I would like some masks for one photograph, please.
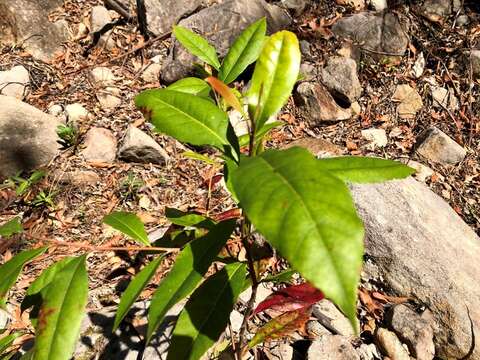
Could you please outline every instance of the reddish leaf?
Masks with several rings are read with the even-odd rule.
[[[241,210],[238,208],[234,208],[221,213],[214,216],[213,217],[215,221],[219,222],[232,219],[236,219],[241,217]]]
[[[209,83],[214,90],[223,97],[228,104],[241,113],[243,112],[242,107],[238,99],[233,92],[231,88],[230,88],[224,83],[220,80],[212,76],[205,78],[205,81]]]
[[[278,311],[292,311],[310,306],[323,299],[324,295],[322,292],[307,283],[303,283],[303,284],[291,286],[278,291],[269,296],[256,307],[253,314],[256,314],[267,309],[270,309]]]
[[[284,337],[297,330],[302,328],[309,319],[311,312],[311,306],[287,312],[271,320],[261,328],[257,332],[252,340],[248,344],[250,348],[260,343]]]

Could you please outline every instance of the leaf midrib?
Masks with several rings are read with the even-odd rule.
[[[204,55],[211,63],[209,64],[218,69],[220,66],[218,59],[213,58],[203,49],[199,47],[193,42],[192,42],[188,36],[183,36],[186,34],[182,34],[183,39],[185,41],[189,43],[191,47],[195,48],[198,51],[204,54]],[[215,53],[215,49],[207,42],[205,45],[209,50],[213,50]],[[206,40],[202,38],[197,34],[193,33],[200,38],[197,40],[201,41],[205,41],[206,43]],[[197,56],[198,58],[198,55],[194,55]]]

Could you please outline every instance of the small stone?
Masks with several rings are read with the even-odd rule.
[[[142,78],[145,82],[150,83],[155,83],[159,81],[159,78],[162,67],[160,64],[156,63],[152,63],[146,68],[142,74]]]
[[[454,111],[459,109],[459,105],[458,100],[453,93],[453,92],[441,87],[433,87],[432,90],[433,105],[438,108],[447,109]]]
[[[345,336],[354,336],[355,334],[350,322],[337,308],[330,300],[324,299],[319,302],[313,306],[313,316],[315,316],[321,324],[334,333]]]
[[[480,50],[472,50],[470,54],[470,59],[474,76],[480,77]]]
[[[307,322],[306,327],[307,332],[309,336],[315,338],[319,337],[323,335],[331,335],[331,332],[326,328],[318,321],[314,320],[311,320]]]
[[[435,173],[432,169],[425,165],[419,162],[412,160],[408,160],[406,164],[408,166],[416,170],[416,172],[413,176],[418,180],[424,182],[425,182],[432,177],[431,176]]]
[[[102,109],[108,111],[113,110],[120,106],[122,102],[122,100],[118,97],[116,96],[120,95],[120,93],[119,89],[111,87],[108,87],[103,90],[99,91],[96,95]]]
[[[381,356],[375,344],[361,344],[359,348],[357,348],[357,351],[360,356],[360,360],[372,360],[381,359]]]
[[[382,11],[388,8],[388,5],[387,0],[369,0],[369,3],[372,8],[377,11]]]
[[[60,116],[63,112],[63,108],[62,106],[57,104],[52,104],[48,109],[48,113],[51,115],[56,116]]]
[[[423,102],[421,97],[416,90],[407,84],[403,84],[397,86],[395,93],[393,95],[392,100],[400,102],[397,108],[398,113],[401,118],[413,118],[418,111],[422,108]]]
[[[357,11],[365,8],[365,4],[364,0],[336,0],[336,3],[340,5],[349,6],[353,7]]]
[[[93,171],[89,170],[78,170],[74,171],[66,172],[59,177],[59,181],[64,184],[72,185],[76,187],[83,187],[92,186],[100,182],[100,176]]]
[[[317,75],[317,68],[314,63],[305,62],[301,64],[300,68],[300,72],[302,79],[302,80],[309,81],[313,80]]]
[[[355,103],[352,103],[350,108],[353,116],[359,116],[361,113],[361,107],[359,103],[357,102],[353,102]]]
[[[379,147],[385,147],[388,143],[388,139],[386,133],[384,129],[378,129],[373,128],[369,129],[363,130],[361,132],[362,137],[366,140],[371,142],[374,146]]]
[[[162,64],[163,60],[163,56],[161,55],[156,55],[154,56],[150,59],[152,63],[158,64]]]
[[[468,15],[464,14],[460,15],[459,15],[456,21],[456,26],[458,27],[462,27],[466,26],[470,23],[470,19]]]
[[[73,103],[75,104],[70,104],[65,107],[65,111],[70,122],[76,123],[82,120],[85,120],[88,116],[88,112],[82,105],[78,103]]]
[[[403,304],[399,304],[392,307],[388,313],[387,318],[391,328],[408,347],[413,356],[415,356],[417,360],[433,360],[435,353],[435,345],[433,339],[434,333],[432,327],[428,321],[424,319],[418,314],[407,306]]]
[[[21,100],[25,97],[26,88],[30,82],[29,73],[23,66],[19,65],[14,67],[7,71],[0,71],[0,94],[2,95],[11,96]]]
[[[376,332],[376,339],[379,347],[382,352],[392,360],[410,360],[410,357],[406,349],[405,349],[395,333],[391,332],[386,329],[382,328],[378,328]]]
[[[416,78],[420,78],[423,74],[425,67],[426,63],[425,58],[423,52],[421,52],[418,56],[413,66],[412,70],[413,74]]]
[[[306,0],[281,0],[280,5],[286,8],[294,11],[295,16],[300,16],[303,12],[305,10],[306,4]]]
[[[119,150],[118,154],[119,158],[128,161],[140,163],[151,163],[164,165],[169,157],[165,150],[151,137],[139,129],[131,125],[128,128]]]
[[[311,55],[311,46],[310,42],[309,42],[305,40],[301,40],[300,42],[300,46],[301,52],[303,56],[307,56],[310,57]]]
[[[359,356],[348,339],[346,337],[338,335],[323,335],[311,343],[307,355],[307,360],[360,360]]]
[[[426,17],[433,21],[439,20],[441,18],[448,16],[454,12],[458,11],[461,5],[460,0],[425,0],[423,7],[423,11]]]
[[[294,96],[297,104],[304,113],[307,121],[313,124],[317,124],[322,122],[326,122],[347,120],[351,118],[352,113],[349,109],[345,109],[339,106],[334,99],[323,85],[319,83],[302,82],[298,87]]]
[[[431,161],[432,161],[444,164],[449,164],[453,165],[458,163],[464,159],[466,155],[466,150],[461,146],[436,127],[432,127],[421,133],[417,142],[418,145],[416,151],[422,156]]]
[[[117,141],[114,135],[110,130],[103,128],[93,128],[88,131],[86,135],[84,144],[84,148],[81,152],[81,154],[85,159],[86,161],[99,162],[112,162],[115,160],[117,148]]]
[[[97,5],[92,8],[90,18],[91,31],[93,32],[97,32],[101,30],[104,26],[111,22],[111,20],[109,12],[104,6]]]
[[[99,86],[104,86],[113,84],[115,81],[115,77],[111,69],[107,67],[95,67],[90,73],[90,77],[92,82]]]
[[[239,312],[237,310],[233,310],[230,315],[230,324],[232,328],[233,331],[237,333],[240,331],[243,320],[243,315]]]
[[[358,78],[357,71],[356,62],[352,59],[339,56],[333,56],[328,59],[326,65],[322,70],[322,82],[328,89],[337,101],[341,101],[347,108],[353,102],[359,98],[362,92],[362,88]]]

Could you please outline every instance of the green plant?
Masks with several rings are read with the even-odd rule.
[[[56,191],[48,190],[41,190],[36,196],[32,202],[32,205],[39,207],[43,206],[54,209],[55,207],[54,199],[57,193]]]
[[[127,248],[145,252],[154,258],[133,278],[121,299],[115,319],[114,330],[118,327],[145,286],[149,283],[166,254],[176,252],[177,256],[169,273],[159,284],[151,300],[145,344],[149,342],[170,308],[182,300],[188,299],[175,324],[167,359],[199,359],[213,346],[227,326],[230,314],[241,292],[251,287],[251,296],[247,304],[239,335],[231,334],[231,343],[236,359],[240,360],[251,347],[286,334],[308,320],[312,304],[324,297],[331,299],[349,318],[353,327],[357,330],[356,307],[357,292],[363,253],[363,225],[358,217],[346,182],[373,182],[405,177],[413,173],[411,169],[399,163],[377,158],[345,157],[318,160],[305,149],[295,148],[284,150],[264,149],[264,137],[279,123],[270,124],[269,119],[277,114],[288,99],[299,75],[300,55],[298,40],[293,33],[282,31],[266,37],[266,20],[262,19],[247,28],[235,41],[221,63],[216,51],[205,39],[182,27],[174,27],[175,37],[190,51],[205,63],[206,79],[185,78],[164,89],[146,90],[134,99],[137,106],[158,131],[192,145],[214,147],[217,159],[194,156],[203,161],[223,164],[225,183],[238,207],[216,215],[189,213],[167,208],[166,216],[177,229],[155,244],[150,244],[143,223],[133,214],[115,212],[105,217],[104,222],[140,243],[142,247]],[[71,356],[87,298],[87,279],[84,256],[63,259],[45,270],[29,288],[21,309],[32,308],[30,316],[36,329],[35,346],[31,353],[33,359],[66,360]],[[291,270],[269,277],[261,271],[259,259],[255,257],[253,235],[254,229],[263,235],[271,246],[290,263]],[[46,250],[42,248],[20,253],[0,268],[0,294],[6,295],[25,263]],[[254,309],[257,285],[264,280],[289,282],[294,272],[298,272],[307,282],[280,290]],[[285,312],[259,329],[251,341],[247,341],[246,332],[250,315],[272,307]],[[240,139],[235,135],[226,111],[230,106],[240,112],[248,124],[248,136]],[[251,64],[256,62],[249,90],[243,95],[228,86]],[[233,236],[241,240],[246,260],[218,255]],[[295,310],[287,310],[293,302]]]
[[[44,178],[46,174],[43,170],[35,170],[27,179],[23,178],[18,175],[11,177],[8,182],[15,189],[17,196],[21,196],[25,195],[30,188]]]
[[[132,172],[128,172],[127,176],[126,176],[121,180],[120,187],[120,191],[121,195],[127,199],[132,199],[136,198],[138,192],[143,185],[144,187],[144,182],[140,179]]]
[[[79,135],[79,133],[77,127],[73,124],[61,124],[59,125],[58,125],[56,130],[57,134],[60,139],[58,142],[63,146],[61,147],[67,148],[78,145]]]

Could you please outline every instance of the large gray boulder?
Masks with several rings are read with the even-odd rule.
[[[21,44],[33,57],[43,61],[49,61],[55,53],[62,50],[62,43],[66,41],[68,37],[68,33],[66,25],[64,21],[50,22],[48,18],[49,13],[55,10],[63,5],[63,0],[2,0],[0,3],[0,42],[4,44],[8,43]]]
[[[477,265],[480,257],[480,239],[475,233],[453,210],[446,202],[421,183],[409,178],[404,180],[368,185],[353,185],[351,189],[357,208],[366,228],[366,253],[369,260],[365,263],[364,270],[367,278],[379,279],[399,295],[411,297],[424,304],[432,311],[435,321],[434,325],[436,356],[442,359],[462,358],[469,354],[468,359],[480,359],[480,338],[472,336],[471,318],[475,334],[480,334],[480,269]],[[470,355],[472,345],[476,346]]]
[[[217,50],[222,58],[226,54],[229,47],[236,37],[249,25],[262,17],[266,17],[269,32],[274,32],[284,28],[289,25],[291,19],[285,11],[277,6],[272,5],[267,3],[263,0],[227,0],[222,3],[206,8],[191,16],[179,22],[179,25],[194,30],[206,38]],[[167,84],[186,76],[194,70],[194,62],[198,61],[194,56],[190,54],[176,41],[174,41],[170,50],[170,56],[164,67],[162,74],[162,78]]]
[[[20,171],[29,171],[48,163],[56,154],[59,148],[57,140],[56,128],[61,122],[53,116],[47,114],[13,97],[0,95],[0,179],[13,175]]]
[[[201,7],[205,2],[205,0],[145,0],[145,4],[148,26],[149,30],[159,35],[167,32],[171,30],[173,25],[174,25],[182,18],[193,13],[193,12]]]

